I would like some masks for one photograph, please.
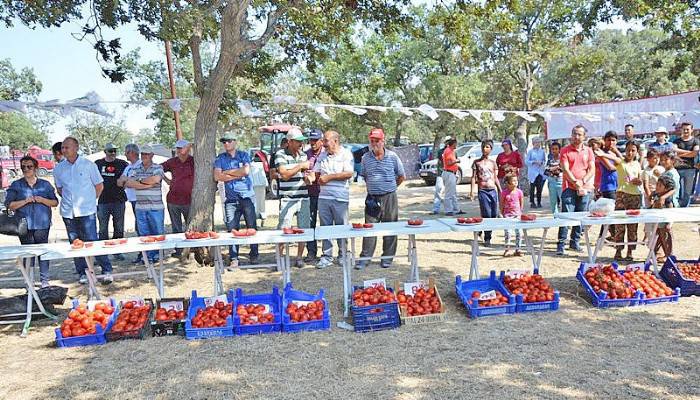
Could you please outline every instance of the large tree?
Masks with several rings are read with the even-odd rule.
[[[35,145],[43,147],[49,144],[45,125],[41,121],[47,121],[48,114],[44,112],[36,112],[32,116],[36,118],[29,118],[23,114],[12,112],[10,113],[0,113],[0,145],[8,146],[12,149],[26,151],[29,146]],[[0,100],[17,100],[34,101],[42,90],[42,84],[31,69],[25,67],[18,71],[14,68],[9,59],[0,59]]]
[[[177,54],[190,56],[193,66],[193,78],[196,94],[200,100],[194,127],[195,186],[193,192],[191,226],[204,229],[210,225],[215,187],[212,177],[213,160],[215,153],[220,107],[231,78],[241,73],[263,53],[264,46],[273,38],[277,40],[290,60],[303,60],[310,69],[329,52],[326,43],[345,35],[357,21],[364,21],[373,28],[384,29],[391,24],[401,20],[401,9],[406,0],[305,0],[182,1],[166,2],[155,0],[132,1],[124,0],[60,0],[48,7],[42,2],[8,1],[0,3],[0,16],[9,26],[16,18],[31,26],[57,26],[68,20],[84,19],[83,11],[87,8],[92,17],[85,29],[86,34],[98,36],[94,47],[108,64],[102,70],[114,80],[124,79],[118,39],[106,40],[100,36],[102,26],[117,28],[124,23],[135,22],[145,38],[171,41]],[[202,45],[208,42],[216,42],[215,60],[210,69],[205,69],[202,60]]]
[[[127,129],[123,128],[123,123],[109,118],[92,115],[80,114],[76,114],[71,121],[66,126],[70,135],[77,138],[80,143],[81,149],[85,154],[91,154],[103,150],[106,144],[111,143],[119,149],[123,149],[127,143],[132,142],[132,135]]]

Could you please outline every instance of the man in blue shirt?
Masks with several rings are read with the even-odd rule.
[[[98,240],[96,219],[97,205],[97,200],[103,189],[103,179],[94,163],[78,155],[79,141],[73,137],[68,137],[63,141],[61,150],[64,158],[54,169],[54,179],[58,193],[62,197],[59,210],[65,224],[70,242],[79,239],[86,242]],[[107,256],[97,256],[95,258],[102,268],[102,283],[107,284],[112,283],[112,266]],[[85,272],[87,265],[83,257],[74,258],[75,269],[79,276],[79,283],[87,283],[87,278]]]
[[[396,193],[397,188],[406,179],[403,165],[397,154],[385,148],[385,138],[383,130],[379,128],[373,128],[369,133],[370,151],[362,156],[362,175],[365,180],[368,193],[365,204],[365,219],[366,223],[385,222],[393,222],[398,220],[398,199]],[[384,269],[391,267],[394,255],[396,254],[397,236],[385,236],[382,243],[383,248],[381,265]],[[364,237],[360,258],[372,257],[376,246],[376,237]],[[359,260],[354,268],[361,269],[367,265],[367,260]]]
[[[251,178],[249,177],[251,160],[248,152],[237,150],[237,141],[234,133],[226,132],[220,140],[223,145],[225,151],[218,155],[214,163],[214,177],[216,181],[224,183],[226,199],[224,204],[225,222],[228,230],[239,229],[241,215],[244,218],[247,228],[257,229],[256,220],[255,198]],[[238,267],[238,246],[230,246],[229,254],[230,260],[229,271]],[[249,262],[256,265],[259,253],[258,244],[250,245]]]

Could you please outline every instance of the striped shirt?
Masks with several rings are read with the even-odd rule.
[[[314,172],[318,172],[322,175],[327,175],[348,172],[352,173],[354,170],[354,162],[352,154],[348,149],[341,146],[336,154],[330,154],[324,151],[316,161],[313,170]],[[345,202],[349,202],[349,184],[350,178],[343,180],[333,180],[328,182],[324,185],[320,185],[320,194],[318,198],[334,200]]]
[[[136,199],[136,210],[161,210],[165,208],[162,199],[162,180],[159,183],[152,187],[145,189],[135,189]],[[137,180],[159,175],[162,179],[164,173],[161,165],[157,164],[151,164],[148,168],[144,167],[143,163],[133,166],[130,171],[130,178]]]
[[[300,171],[287,180],[280,179],[279,186],[279,193],[281,197],[288,198],[304,198],[309,197],[307,187],[303,179],[304,175],[304,171]],[[288,168],[292,168],[297,164],[304,162],[308,160],[307,155],[301,150],[296,156],[291,154],[286,149],[280,149],[275,156],[275,163],[278,169],[280,166],[284,166]]]
[[[367,191],[371,195],[382,195],[394,192],[397,188],[396,179],[400,176],[405,176],[404,168],[402,163],[397,154],[385,148],[384,157],[380,160],[377,159],[372,151],[365,153],[362,158],[362,175],[366,182]]]

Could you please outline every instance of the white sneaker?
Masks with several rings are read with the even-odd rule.
[[[107,285],[113,283],[114,280],[113,279],[112,274],[108,273],[105,274],[104,273],[100,281],[102,284]]]
[[[81,274],[79,277],[79,283],[84,284],[88,282],[87,276],[85,274]]]
[[[236,259],[232,260],[231,261],[229,267],[226,268],[227,271],[232,272],[239,268],[239,261]]]
[[[47,281],[42,281],[41,284],[41,289],[46,288],[50,286],[50,283]]]
[[[329,259],[325,257],[322,257],[319,261],[316,266],[317,269],[324,269],[334,264],[333,263],[330,259]]]

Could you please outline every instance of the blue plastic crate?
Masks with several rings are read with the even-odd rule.
[[[282,299],[282,332],[288,332],[330,330],[330,313],[327,301],[324,297],[324,290],[320,289],[319,293],[316,295],[294,290],[290,281],[285,287]],[[323,316],[321,320],[317,320],[305,322],[292,322],[286,310],[289,303],[295,301],[315,301],[320,299],[324,305]]]
[[[700,283],[693,280],[687,279],[685,278],[677,267],[676,263],[680,262],[689,263],[699,263],[699,260],[679,260],[674,256],[667,257],[667,259],[661,269],[660,274],[662,279],[671,287],[679,288],[682,296],[700,295]]]
[[[511,295],[500,281],[496,277],[495,271],[491,271],[489,277],[485,279],[469,280],[463,281],[461,275],[456,276],[455,290],[458,296],[466,308],[469,318],[475,318],[496,315],[512,314],[516,312],[516,305],[515,296]],[[477,290],[482,293],[494,290],[509,298],[509,303],[506,305],[483,307],[478,306],[478,301],[469,304],[473,292]]]
[[[197,309],[201,308],[205,308],[205,304],[204,297],[198,297],[196,290],[193,290],[188,309],[187,318],[185,325],[185,336],[187,340],[212,338],[221,337],[230,337],[234,335],[233,328],[233,323],[232,316],[228,316],[226,319],[226,325],[222,327],[200,328],[196,328],[192,326],[192,319],[195,317]],[[229,303],[233,303],[233,293],[231,289],[227,293],[227,299]]]
[[[73,337],[63,338],[60,327],[55,329],[56,346],[60,348],[85,346],[105,344],[107,342],[105,332],[109,331],[115,319],[117,306],[115,300],[109,297],[109,304],[113,307],[115,311],[111,316],[107,324],[106,329],[102,329],[102,326],[98,324],[96,327],[96,333],[91,335],[85,335],[77,337]],[[72,309],[75,309],[79,304],[79,299],[73,299],[72,304]]]
[[[516,313],[524,313],[548,311],[555,311],[559,309],[560,298],[560,294],[558,290],[554,290],[554,297],[552,301],[525,303],[523,295],[516,295]],[[499,281],[503,284],[506,273],[505,271],[501,271],[499,277]],[[539,275],[538,269],[534,269],[533,275]],[[507,294],[511,295],[510,291],[504,285]]]
[[[640,290],[641,294],[641,305],[649,305],[661,303],[672,302],[678,302],[681,295],[681,291],[680,288],[676,287],[673,294],[669,296],[663,296],[655,298],[647,298],[644,292]],[[647,272],[651,270],[651,263],[647,262],[644,266],[643,271]],[[626,270],[621,269],[621,273]],[[668,285],[672,288],[673,286]]]
[[[607,298],[607,293],[603,291],[599,294],[595,292],[593,288],[587,281],[584,275],[590,264],[581,263],[577,271],[576,277],[582,285],[590,297],[592,305],[599,308],[625,307],[641,305],[642,303],[641,298],[642,294],[639,290],[635,291],[634,297],[630,299],[611,299]],[[616,263],[612,263],[613,268],[619,273],[619,268]],[[597,265],[596,263],[589,266]]]
[[[354,329],[355,332],[365,332],[385,330],[398,328],[401,324],[398,302],[394,302],[360,307],[354,305],[351,307]],[[353,292],[358,289],[363,289],[359,286],[353,286]],[[392,288],[387,287],[387,290],[394,292]]]
[[[237,288],[235,293],[233,306],[234,318],[234,333],[237,335],[244,335],[270,333],[281,332],[282,328],[281,305],[281,297],[277,286],[273,286],[272,293],[244,295],[242,288]],[[241,325],[240,318],[236,313],[237,306],[247,304],[264,304],[269,305],[274,316],[274,323],[251,325]]]

